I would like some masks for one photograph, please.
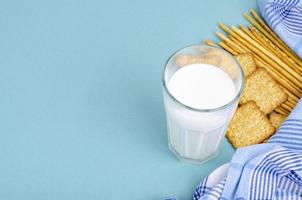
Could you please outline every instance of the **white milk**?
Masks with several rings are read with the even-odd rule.
[[[180,69],[173,74],[169,81],[168,85],[168,89],[173,96],[179,101],[184,104],[191,107],[199,109],[210,109],[217,108],[226,104],[230,102],[234,98],[236,91],[234,84],[231,78],[224,71],[217,67],[207,64],[191,64]]]
[[[180,157],[195,160],[204,160],[216,153],[218,149],[220,142],[224,136],[230,116],[234,111],[237,104],[226,109],[219,110],[214,112],[200,112],[185,108],[180,106],[171,99],[164,95],[164,101],[167,114],[167,118],[169,141],[170,148],[177,153]],[[236,94],[236,88],[231,78],[224,71],[217,67],[207,64],[191,64],[180,69],[173,74],[168,83],[168,89],[172,96],[184,105],[198,109],[211,109],[218,108],[227,104],[233,100]]]

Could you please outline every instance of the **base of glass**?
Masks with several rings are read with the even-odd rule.
[[[218,156],[219,150],[219,148],[212,154],[207,157],[203,159],[194,159],[186,157],[181,156],[173,147],[170,143],[168,143],[170,151],[173,152],[174,155],[181,161],[187,163],[200,165]]]

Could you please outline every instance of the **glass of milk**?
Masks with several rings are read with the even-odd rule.
[[[168,60],[163,71],[162,78],[164,103],[166,114],[169,148],[173,152],[182,160],[200,163],[207,161],[217,155],[220,144],[226,132],[228,124],[234,113],[237,107],[240,95],[243,88],[244,76],[243,72],[239,64],[235,58],[227,52],[219,48],[202,45],[193,45],[181,49],[175,52]]]

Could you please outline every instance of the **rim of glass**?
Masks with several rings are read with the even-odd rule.
[[[244,73],[242,68],[239,62],[228,52],[222,49],[223,48],[216,47],[200,44],[191,44],[193,45],[188,45],[177,50],[170,56],[169,57],[166,62],[162,72],[162,83],[165,90],[170,97],[176,102],[182,106],[190,110],[200,112],[209,112],[218,111],[228,107],[234,103],[240,96],[242,92],[244,83]],[[167,87],[167,85],[165,79],[165,74],[167,67],[168,64],[173,57],[178,53],[183,50],[187,48],[194,48],[192,47],[197,47],[208,48],[217,49],[221,51],[234,60],[237,65],[237,66],[239,69],[241,77],[240,87],[233,99],[229,102],[223,105],[216,108],[206,109],[200,109],[189,106],[184,104],[175,98],[170,92]]]

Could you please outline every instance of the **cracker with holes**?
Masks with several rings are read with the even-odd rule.
[[[237,56],[236,57],[236,58],[240,64],[243,70],[245,77],[249,76],[249,75],[255,71],[257,67],[252,54],[250,53],[244,53],[246,54],[241,54]]]
[[[262,68],[259,68],[251,74],[246,78],[244,88],[240,99],[240,103],[241,105],[249,101],[255,101],[255,102],[260,108],[260,110],[266,114],[270,113],[272,111],[280,105],[285,101],[287,100],[288,96],[275,80],[270,76],[266,69]]]
[[[267,117],[264,113],[260,111],[259,107],[253,101],[249,101],[237,109],[229,125],[228,130],[226,134],[227,137],[231,143],[235,148],[246,146],[259,143],[268,138],[274,133],[275,129],[270,122]]]
[[[271,114],[270,112],[269,119],[270,121],[273,126],[277,129],[278,129],[285,119],[287,117],[281,114],[275,113],[277,112],[272,112]]]

